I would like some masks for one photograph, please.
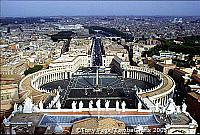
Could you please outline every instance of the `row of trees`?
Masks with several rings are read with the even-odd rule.
[[[123,38],[127,41],[133,41],[134,37],[130,34],[122,32],[114,28],[109,28],[98,26],[92,26],[88,27],[85,27],[89,29],[89,34],[96,34],[96,31],[94,30],[101,30],[105,32],[103,33],[107,36],[110,36],[108,35],[113,36],[122,37]]]
[[[30,68],[24,72],[24,75],[26,75],[34,73],[42,69],[44,67],[41,65],[36,65],[32,68]]]
[[[67,39],[71,39],[73,34],[76,34],[74,32],[70,31],[63,31],[59,32],[57,33],[59,34],[51,35],[51,39],[55,42],[59,41],[60,40]]]
[[[200,36],[192,36],[188,37],[184,37],[182,38],[183,40],[183,44],[176,44],[172,41],[174,40],[165,40],[163,39],[159,41],[161,41],[161,45],[155,47],[151,49],[151,55],[158,55],[160,50],[171,51],[178,53],[188,54],[195,55],[200,55]]]

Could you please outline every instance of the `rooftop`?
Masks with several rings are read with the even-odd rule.
[[[200,101],[200,92],[190,92],[187,94],[198,100],[199,103]]]
[[[55,125],[57,124],[65,126],[71,126],[74,122],[82,120],[88,118],[111,118],[116,120],[121,121],[125,123],[125,125],[130,126],[135,126],[140,124],[141,125],[159,125],[159,122],[157,121],[155,116],[151,114],[152,115],[98,115],[91,115],[93,116],[87,115],[44,115],[44,116],[41,120],[39,124],[40,126]]]
[[[15,133],[20,132],[18,133],[25,132],[27,135],[27,131],[31,134],[33,134],[35,130],[36,125],[38,125],[38,123],[41,119],[43,115],[42,113],[25,114],[24,113],[22,114],[23,113],[19,113],[15,114],[15,116],[11,118],[11,121],[12,125],[16,125],[15,131],[17,132]],[[24,125],[28,125],[26,124],[31,124],[31,125],[27,127],[27,126]]]
[[[178,113],[176,114],[172,114],[168,115],[168,116],[164,114],[160,114],[156,115],[157,120],[161,123],[159,124],[164,124],[168,123],[174,125],[186,125],[190,123],[191,121],[188,116],[187,116],[183,113]]]
[[[81,131],[76,130],[79,128],[80,130],[80,128],[89,129],[111,129],[115,128],[120,129],[125,129],[125,125],[124,122],[117,120],[116,120],[112,118],[87,118],[76,122],[75,121],[73,125],[71,134],[77,134],[83,132]],[[91,133],[100,134],[97,132],[88,132]]]

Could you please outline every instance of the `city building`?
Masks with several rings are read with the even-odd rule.
[[[174,70],[172,69],[176,68],[176,65],[172,63],[172,59],[168,58],[165,58],[161,59],[159,61],[157,60],[158,61],[151,59],[149,61],[149,65],[150,67],[154,67],[155,69],[164,73],[167,74],[171,71],[169,70]]]
[[[12,108],[13,101],[14,102],[16,102],[17,101],[19,97],[18,96],[18,85],[16,84],[11,84],[7,85],[1,85],[0,89],[1,95],[1,111],[6,110],[8,110]]]

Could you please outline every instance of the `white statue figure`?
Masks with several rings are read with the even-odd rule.
[[[101,102],[99,98],[96,103],[97,109],[99,112],[101,107]]]
[[[184,112],[185,114],[187,107],[188,106],[184,103],[183,102],[182,108],[182,112]]]
[[[42,99],[39,103],[39,109],[42,111],[43,110],[43,106]]]
[[[73,112],[76,112],[76,106],[77,102],[73,101],[72,104],[72,108]]]
[[[121,105],[122,107],[122,112],[126,112],[125,111],[126,104],[124,100]]]
[[[162,107],[161,109],[160,107],[160,113],[165,113],[166,111],[166,107]]]
[[[51,103],[49,103],[48,108],[49,109],[51,109]]]
[[[18,106],[16,102],[14,105],[14,112],[17,112],[17,106]]]
[[[81,100],[79,103],[79,111],[82,112],[83,104],[83,102]]]
[[[156,102],[155,107],[155,111],[158,112],[159,112],[159,104],[160,103]]]
[[[33,112],[40,112],[40,110],[37,105],[33,105]]]
[[[117,99],[116,104],[116,111],[119,111],[119,101]]]
[[[56,105],[57,109],[61,109],[61,104],[59,99]]]
[[[23,113],[32,113],[33,109],[33,106],[31,98],[27,97],[25,100],[24,104]]]
[[[177,113],[181,113],[181,107],[179,106],[178,105],[176,109]]]
[[[89,110],[92,111],[93,111],[93,103],[92,99],[89,103]]]
[[[59,90],[57,90],[56,93],[57,95],[55,96],[59,97],[60,95],[59,94]]]
[[[108,111],[110,101],[108,99],[105,104],[106,111]]]
[[[58,89],[58,91],[61,91],[61,86],[59,84]]]
[[[175,112],[176,111],[176,107],[175,103],[174,103],[172,98],[169,98],[169,101],[166,108],[166,114],[171,114]]]
[[[3,122],[5,125],[9,125],[9,120],[4,116]]]
[[[138,109],[142,109],[142,104],[140,100],[138,103]]]
[[[53,106],[55,101],[53,101],[56,99],[54,99],[52,100],[51,101],[51,106]]]
[[[23,108],[22,105],[19,105],[18,109],[20,113],[21,111],[22,113]]]

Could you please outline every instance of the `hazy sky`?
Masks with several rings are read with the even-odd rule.
[[[200,16],[200,1],[46,1],[39,1],[41,0],[35,1],[2,1],[0,0],[1,4],[1,16],[16,16],[51,16],[62,15],[66,16],[87,15],[163,15],[184,16]]]

